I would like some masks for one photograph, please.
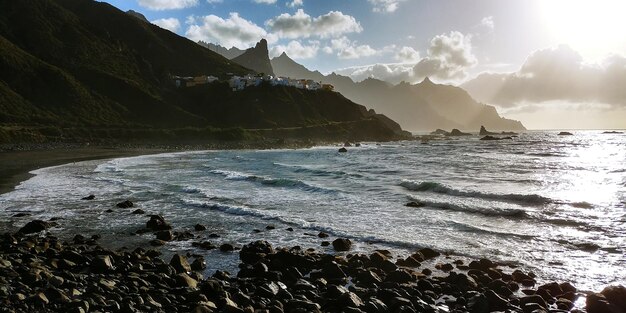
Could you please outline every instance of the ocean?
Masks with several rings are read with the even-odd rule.
[[[570,281],[582,290],[598,290],[609,284],[626,284],[626,134],[604,134],[600,131],[578,131],[572,136],[558,136],[556,132],[526,132],[512,140],[480,141],[474,136],[422,142],[364,143],[359,147],[349,147],[347,153],[338,153],[337,145],[291,150],[198,151],[81,162],[36,170],[33,177],[23,182],[13,191],[0,196],[0,229],[14,231],[32,219],[57,219],[59,225],[51,230],[57,236],[70,238],[75,234],[102,234],[101,243],[120,248],[147,245],[153,234],[130,235],[145,226],[148,216],[129,214],[138,207],[150,214],[161,214],[179,231],[190,230],[199,237],[193,240],[167,243],[163,248],[165,254],[182,251],[206,256],[210,272],[219,269],[237,270],[238,254],[193,248],[191,242],[209,240],[218,246],[223,243],[244,244],[261,238],[282,247],[300,246],[330,252],[332,248],[320,246],[319,232],[329,233],[331,240],[337,237],[348,237],[356,244],[352,252],[370,252],[375,249],[388,249],[402,257],[421,247],[430,247],[457,257],[474,258],[484,257],[520,266],[547,280]],[[117,209],[114,204],[127,199],[136,203],[133,209]],[[193,226],[198,223],[208,226],[207,232],[193,232]],[[407,207],[407,202],[419,202],[423,207]],[[94,194],[96,200],[86,201],[80,198]],[[30,213],[28,217],[12,217],[18,213]],[[208,234],[218,234],[220,238],[208,238]]]

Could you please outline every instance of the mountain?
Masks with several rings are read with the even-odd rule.
[[[88,0],[21,0],[0,2],[0,110],[0,142],[89,140],[94,141],[110,139],[119,141],[140,140],[152,141],[220,138],[241,138],[242,133],[257,136],[286,135],[299,136],[299,128],[316,129],[326,139],[345,140],[348,136],[361,140],[365,138],[390,139],[402,133],[374,114],[335,93],[263,86],[235,92],[224,82],[177,89],[172,76],[191,76],[214,75],[225,81],[230,74],[244,75],[255,71],[239,65],[187,39],[121,11],[106,3]],[[316,136],[307,132],[307,139]]]
[[[232,59],[232,61],[243,66],[254,70],[259,73],[262,73],[268,75],[274,75],[274,71],[272,65],[270,61],[267,41],[265,39],[261,39],[256,45],[255,47],[247,49],[243,54]]]
[[[139,19],[145,22],[149,22],[146,17],[142,14],[133,10],[127,10],[126,13]]]
[[[198,41],[198,44],[206,48],[223,56],[228,59],[232,59],[241,55],[246,51],[244,50],[239,49],[236,47],[232,47],[229,49],[226,48],[217,44],[210,43],[202,41]]]
[[[348,77],[333,73],[325,76],[316,71],[312,71],[294,61],[284,54],[271,60],[277,75],[295,78],[305,78],[332,84],[336,91],[340,92],[351,100],[365,105],[395,120],[405,129],[413,131],[422,131],[440,128],[456,128],[466,130],[474,130],[483,125],[489,128],[500,130],[525,130],[524,126],[520,122],[500,117],[495,107],[479,103],[461,88],[452,86],[435,84],[427,78],[421,83],[413,85],[406,83],[394,85],[372,78],[356,83]]]

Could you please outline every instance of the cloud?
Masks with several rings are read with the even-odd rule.
[[[586,63],[578,52],[568,46],[562,45],[555,48],[539,50],[531,54],[517,72],[500,74],[484,73],[463,85],[476,99],[505,107],[511,107],[525,105],[529,103],[548,103],[559,102],[608,104],[614,106],[626,107],[626,73],[626,57],[617,54],[607,58],[602,62],[593,64]]]
[[[336,71],[335,73],[351,77],[355,81],[361,81],[368,78],[374,78],[395,84],[404,81],[411,82],[414,80],[413,75],[413,69],[411,64],[398,63],[396,64],[377,64],[341,69]]]
[[[143,7],[153,10],[162,10],[177,9],[181,9],[195,6],[198,4],[198,0],[138,0],[138,4]]]
[[[185,34],[188,38],[194,41],[202,40],[209,42],[217,43],[225,47],[236,47],[242,49],[248,48],[261,39],[265,38],[271,43],[276,41],[275,37],[268,33],[261,27],[241,17],[236,13],[230,13],[229,18],[225,19],[212,15],[201,17],[188,18],[189,27]]]
[[[400,2],[406,1],[404,0],[368,0],[373,6],[372,12],[387,13],[395,12],[398,9]]]
[[[398,61],[405,63],[414,63],[420,60],[420,53],[411,47],[404,46],[404,47],[400,49],[397,53],[395,57]]]
[[[293,0],[292,2],[288,2],[286,5],[289,7],[295,8],[294,7],[302,6],[304,5],[303,0]]]
[[[270,56],[274,57],[278,56],[284,52],[291,57],[295,59],[307,59],[314,58],[317,54],[320,48],[320,44],[319,41],[309,41],[309,45],[304,45],[298,41],[291,41],[286,45],[278,45],[273,47],[270,52]]]
[[[339,38],[331,39],[329,45],[323,48],[323,52],[330,54],[335,53],[339,59],[359,59],[357,58],[372,56],[382,52],[375,49],[368,45],[359,45],[358,42],[350,40],[344,36]]]
[[[493,16],[487,16],[489,17],[484,17],[481,21],[480,25],[491,30],[493,30],[495,27]]]
[[[180,28],[181,24],[179,20],[176,18],[163,18],[165,19],[160,19],[151,21],[153,24],[157,25],[162,28],[169,30],[172,32],[177,32]]]
[[[476,65],[477,61],[472,52],[471,37],[455,31],[449,33],[435,36],[431,41],[427,56],[415,65],[414,72],[416,78],[433,77],[442,80],[458,80],[466,77],[468,69]]]
[[[223,0],[205,0],[208,2],[206,3],[212,4],[223,3]]]
[[[274,4],[278,1],[276,0],[253,0],[253,2],[260,4]]]
[[[298,9],[297,12],[292,15],[288,13],[284,13],[274,18],[267,21],[265,26],[280,37],[285,38],[307,38],[313,36],[317,36],[323,38],[335,37],[349,33],[361,32],[363,29],[354,17],[342,13],[338,11],[332,11],[326,14],[314,18],[307,14],[302,9]]]

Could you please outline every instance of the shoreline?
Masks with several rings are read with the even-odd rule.
[[[13,191],[20,183],[34,176],[30,172],[38,169],[78,162],[96,160],[174,152],[209,150],[275,149],[287,149],[308,148],[316,145],[333,144],[337,143],[302,141],[286,141],[278,140],[276,141],[263,141],[251,142],[245,141],[194,143],[188,144],[127,144],[97,145],[82,144],[78,143],[72,144],[51,143],[41,144],[20,144],[0,145],[0,195]]]

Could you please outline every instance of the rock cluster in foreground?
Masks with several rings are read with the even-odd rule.
[[[28,236],[19,234],[4,234],[0,242],[0,312],[277,312],[371,312],[584,312],[572,308],[580,293],[569,283],[551,283],[530,289],[535,283],[534,275],[517,270],[507,273],[489,260],[474,261],[466,265],[459,261],[437,265],[437,272],[446,273],[435,277],[430,269],[420,268],[422,261],[436,257],[438,253],[429,249],[423,249],[406,258],[392,259],[389,251],[379,250],[369,255],[355,254],[343,256],[320,253],[295,247],[288,249],[276,249],[264,241],[257,241],[242,247],[240,251],[240,270],[236,277],[220,270],[207,279],[201,274],[206,267],[205,260],[200,256],[190,257],[176,254],[168,261],[161,259],[158,251],[139,248],[131,252],[118,252],[105,249],[97,244],[98,236],[88,239],[77,235],[72,243],[63,243],[53,236]],[[587,312],[592,313],[626,313],[626,291],[624,287],[609,287],[600,294],[590,294],[587,299]],[[349,240],[344,239],[333,242],[335,249],[350,249]]]

